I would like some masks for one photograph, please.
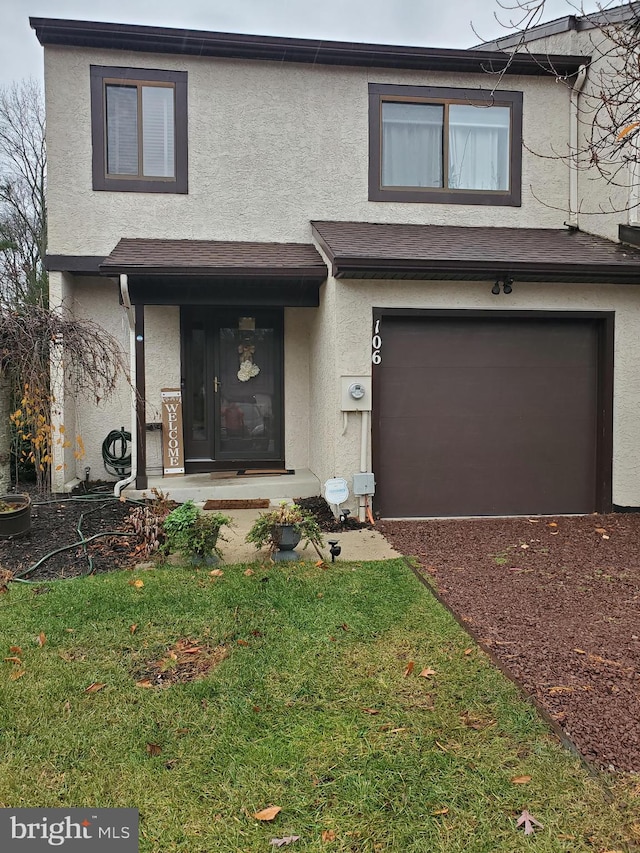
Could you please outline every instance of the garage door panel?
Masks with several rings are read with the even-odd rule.
[[[382,359],[376,404],[378,507],[383,516],[419,516],[591,512],[596,508],[598,377],[598,334],[596,321],[441,320],[384,322]],[[413,355],[408,363],[399,357],[409,349]]]

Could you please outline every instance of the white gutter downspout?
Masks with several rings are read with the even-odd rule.
[[[369,410],[361,410],[361,417],[360,463],[360,473],[367,473],[368,449],[368,436]],[[361,522],[366,522],[366,499],[364,495],[359,496],[358,520]]]
[[[131,410],[131,472],[128,477],[115,483],[113,493],[118,499],[123,489],[135,481],[137,474],[137,397],[135,380],[136,368],[135,310],[131,304],[128,286],[128,278],[126,274],[120,274],[120,291],[123,305],[126,311],[129,324],[130,362]]]
[[[578,214],[578,141],[579,119],[579,96],[585,83],[587,70],[585,65],[581,65],[570,93],[570,153],[569,196],[569,217],[565,225],[578,230],[579,225]]]

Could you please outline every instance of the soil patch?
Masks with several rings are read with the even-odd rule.
[[[332,510],[324,498],[320,496],[305,498],[296,498],[295,503],[302,507],[313,515],[318,523],[322,531],[327,532],[338,532],[348,530],[355,530],[370,527],[368,523],[359,521],[356,517],[348,516],[343,522],[335,518]]]
[[[418,558],[420,570],[448,604],[514,676],[550,713],[589,762],[610,770],[640,771],[640,548],[640,513],[576,517],[411,521],[383,521],[377,526],[396,550]]]
[[[228,656],[228,649],[223,645],[212,648],[193,639],[183,638],[169,648],[158,658],[147,662],[144,667],[134,674],[137,686],[142,688],[165,687],[181,683],[186,683],[204,678],[212,669]]]
[[[32,493],[32,531],[16,540],[0,540],[0,569],[17,574],[25,571],[56,550],[96,535],[111,532],[120,533],[126,530],[124,522],[132,507],[132,503],[119,501],[107,492],[86,495],[54,495],[44,498]],[[134,548],[140,541],[137,536],[124,536],[108,534],[83,545],[79,545],[52,555],[26,576],[29,580],[48,580],[74,577],[89,572],[97,573],[114,570],[131,565],[135,557]]]

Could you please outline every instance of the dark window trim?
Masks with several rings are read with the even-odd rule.
[[[497,91],[492,94],[489,90],[415,86],[369,83],[369,201],[436,203],[505,206],[521,206],[522,159],[522,119],[523,93],[514,91]],[[436,188],[410,189],[398,188],[382,188],[381,183],[381,106],[383,101],[397,101],[404,100],[438,104],[443,103],[482,103],[497,106],[507,106],[511,108],[510,153],[510,189],[506,191],[462,190]]]
[[[384,337],[384,318],[445,318],[479,320],[485,318],[509,321],[509,319],[594,320],[598,323],[597,453],[596,466],[595,500],[597,512],[606,513],[613,511],[612,492],[613,448],[613,396],[614,372],[615,312],[608,311],[510,310],[476,309],[421,309],[372,307],[372,336],[376,328],[376,321],[380,321],[380,334]],[[380,452],[380,426],[378,402],[380,398],[380,371],[372,364],[372,386],[373,404],[372,427],[372,450],[374,471]]]
[[[165,71],[154,69],[132,68],[91,65],[90,70],[92,140],[92,166],[93,190],[100,191],[138,192],[151,193],[188,193],[187,71]],[[175,150],[176,172],[175,179],[159,179],[125,178],[106,175],[105,126],[105,80],[125,80],[140,83],[171,83],[175,89]]]

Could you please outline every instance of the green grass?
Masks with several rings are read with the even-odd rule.
[[[124,572],[50,584],[45,594],[16,584],[0,600],[0,652],[9,657],[11,645],[22,647],[24,676],[11,681],[14,663],[0,663],[0,806],[120,806],[140,809],[142,853],[270,851],[270,839],[294,834],[302,837],[287,849],[302,851],[397,851],[401,853],[527,851],[599,851],[621,849],[632,818],[608,797],[603,780],[591,778],[575,757],[562,748],[535,713],[401,561],[336,564],[323,569],[312,564],[281,564],[246,577],[245,566],[225,566],[223,578],[176,568],[134,573]],[[203,680],[151,690],[135,686],[146,665],[183,636],[228,647],[229,655]],[[545,825],[532,838],[515,829],[515,817],[526,807]],[[283,809],[272,824],[261,824],[250,815],[274,803]],[[83,692],[93,681],[106,684],[98,693]],[[335,841],[321,842],[324,830],[335,831]],[[437,671],[430,679],[418,676],[425,666]],[[512,777],[531,776],[529,784],[512,784]],[[149,755],[146,744],[158,744],[161,754]],[[43,648],[35,640],[41,630],[47,637]],[[416,662],[412,675],[404,676],[409,661]],[[129,584],[136,577],[145,581],[141,589]]]

